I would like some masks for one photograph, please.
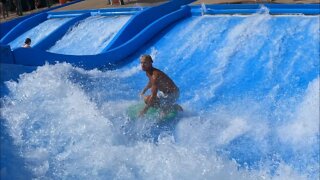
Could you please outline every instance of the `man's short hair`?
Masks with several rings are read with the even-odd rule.
[[[142,54],[140,58],[142,59],[142,58],[147,60],[151,62],[152,64],[153,62],[152,57],[150,55],[146,54],[143,55]]]
[[[25,40],[25,44],[27,44],[31,43],[31,39],[30,38],[26,38]]]

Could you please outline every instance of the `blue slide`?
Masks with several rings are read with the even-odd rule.
[[[19,64],[27,66],[38,66],[47,63],[54,63],[57,61],[64,61],[76,65],[81,66],[87,69],[100,68],[112,64],[116,64],[123,59],[130,55],[160,31],[171,24],[180,19],[190,15],[190,8],[186,6],[180,7],[191,2],[194,0],[185,0],[183,1],[170,1],[158,6],[140,10],[137,8],[125,8],[116,10],[112,9],[107,9],[96,12],[77,11],[69,13],[65,16],[55,13],[43,13],[25,20],[19,24],[4,36],[0,41],[2,54],[4,60],[0,62]],[[70,31],[87,19],[91,16],[101,16],[128,15],[128,10],[132,16],[127,22],[112,39],[110,43],[105,46],[101,51],[93,55],[88,53],[80,55],[68,54],[53,53],[49,49]],[[60,26],[40,41],[35,44],[32,49],[24,49],[20,48],[14,49],[10,54],[8,44],[16,38],[33,27],[45,21],[48,21],[52,18],[67,18],[71,16],[75,16],[71,19]],[[107,24],[103,24],[100,28],[110,28]],[[29,61],[25,59],[26,56],[31,57]]]

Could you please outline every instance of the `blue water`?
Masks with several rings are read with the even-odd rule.
[[[48,51],[61,54],[84,55],[92,55],[101,53],[102,51],[108,44],[125,23],[128,21],[131,16],[91,16],[78,23],[69,29],[69,30],[61,39],[57,41],[55,45],[51,47]]]
[[[265,14],[246,16],[205,16],[188,18],[160,34],[137,53],[126,60],[126,64],[122,68],[110,71],[96,69],[88,71],[63,63],[42,66],[35,69],[12,65],[1,65],[2,78],[1,93],[1,125],[4,130],[1,135],[1,141],[5,140],[5,147],[1,145],[1,178],[8,179],[19,177],[61,179],[244,179],[319,179],[319,23],[319,16],[273,16]],[[131,121],[126,114],[127,107],[140,102],[139,93],[148,81],[139,66],[139,54],[151,54],[154,59],[154,66],[165,71],[181,89],[181,97],[179,101],[185,111],[172,122],[157,124],[155,119],[141,119],[137,121]],[[14,172],[15,167],[21,168]]]

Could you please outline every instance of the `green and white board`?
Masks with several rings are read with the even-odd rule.
[[[165,120],[165,121],[174,119],[178,114],[179,110],[178,109],[174,109],[170,111],[170,112],[163,117],[160,117],[160,109],[156,108],[150,107],[146,113],[144,115],[145,118],[150,119],[154,119]],[[136,119],[140,118],[139,115],[140,111],[144,108],[145,104],[143,103],[139,103],[137,104],[136,104],[129,106],[127,110],[127,114],[130,119]]]

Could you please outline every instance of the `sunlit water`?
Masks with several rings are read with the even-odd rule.
[[[99,54],[108,44],[125,23],[126,23],[131,16],[92,16],[80,22],[71,28],[69,30],[59,41],[57,41],[55,45],[51,47],[48,51],[61,54],[86,55]]]
[[[52,19],[49,19],[41,23],[37,26],[24,33],[8,44],[11,46],[11,49],[15,49],[23,46],[26,38],[30,38],[32,42],[31,45],[32,46],[36,44],[55,30],[64,23],[70,20],[72,18],[56,18]]]
[[[7,81],[4,88],[7,96],[2,96],[1,109],[2,124],[9,135],[4,134],[1,138],[12,139],[13,145],[8,143],[13,151],[7,150],[3,156],[14,156],[15,160],[7,160],[1,171],[1,176],[8,179],[13,176],[10,172],[16,162],[25,163],[26,169],[21,168],[18,174],[24,177],[63,179],[248,179],[319,179],[319,16],[273,16],[262,14],[249,16],[205,16],[186,19],[148,44],[133,56],[123,68],[111,71],[92,70],[88,71],[64,63],[39,67],[35,71],[21,75],[17,81]],[[151,54],[154,59],[154,65],[168,74],[181,89],[181,97],[179,102],[185,110],[174,121],[158,124],[155,119],[147,119],[131,120],[126,114],[126,108],[140,102],[138,95],[147,82],[145,74],[140,70],[138,56],[144,53]],[[11,76],[9,71],[5,76]]]

